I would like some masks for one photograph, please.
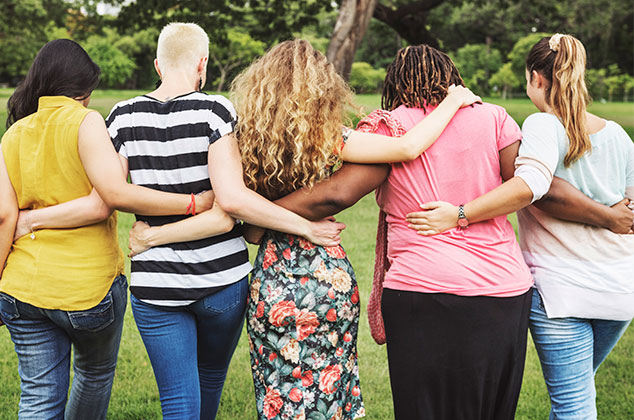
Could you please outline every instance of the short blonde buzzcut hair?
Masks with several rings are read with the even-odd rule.
[[[157,50],[157,58],[159,66],[164,70],[197,64],[198,60],[209,55],[209,38],[205,31],[199,26],[193,23],[182,23],[176,22],[168,24],[162,29],[158,39]]]

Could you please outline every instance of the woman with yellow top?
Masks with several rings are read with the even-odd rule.
[[[188,206],[202,211],[211,208],[213,194],[194,196],[160,192],[128,184],[100,114],[86,108],[92,91],[98,85],[100,69],[77,43],[69,40],[55,40],[45,45],[38,53],[26,77],[8,101],[7,131],[2,140],[0,156],[0,319],[7,325],[18,356],[21,391],[19,418],[37,419],[105,419],[117,357],[127,296],[127,283],[123,271],[123,257],[118,246],[116,219],[111,208],[151,215],[185,214]],[[68,202],[91,193],[93,186],[106,204],[80,227],[73,227],[72,218],[58,220],[61,229],[44,229],[25,235],[12,244],[19,209],[35,209]],[[74,378],[69,398],[68,393],[71,346],[73,350]]]

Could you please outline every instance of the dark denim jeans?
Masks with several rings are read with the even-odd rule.
[[[37,420],[63,419],[68,420],[105,419],[109,402],[127,301],[127,282],[125,276],[121,275],[115,279],[111,288],[103,300],[93,308],[81,311],[69,311],[42,309],[20,301],[6,294],[0,293],[0,316],[7,326],[18,357],[18,369],[21,380],[21,393],[18,417],[22,419]],[[71,346],[73,351],[73,363],[74,377],[69,398],[68,391],[70,379],[70,364]]]
[[[164,307],[146,304],[131,295],[131,305],[136,323],[148,353],[159,389],[163,419],[188,420],[215,419],[228,367],[241,333],[245,313],[248,289],[247,277],[215,293],[186,306],[176,307]]]

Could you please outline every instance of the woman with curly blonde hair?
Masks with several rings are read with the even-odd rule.
[[[359,312],[359,293],[353,270],[342,247],[321,247],[295,236],[270,230],[264,233],[253,273],[247,312],[248,332],[258,414],[261,419],[289,419],[322,418],[353,419],[365,415],[359,386],[356,343]],[[274,47],[236,78],[232,86],[233,99],[239,117],[236,133],[243,161],[246,184],[269,199],[277,199],[299,189],[316,190],[315,184],[328,178],[341,161],[364,163],[398,162],[416,158],[435,141],[458,109],[480,99],[463,87],[456,87],[428,118],[400,139],[353,131],[342,127],[352,101],[352,92],[327,59],[305,40],[285,41]],[[334,214],[320,209],[334,206],[322,205],[319,210],[296,207],[292,210],[311,219]],[[374,176],[376,186],[385,178],[386,170]],[[363,195],[357,194],[356,198],[347,202],[347,207]],[[251,232],[247,237],[258,237]]]

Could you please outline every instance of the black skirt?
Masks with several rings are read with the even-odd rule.
[[[514,417],[522,381],[526,351],[528,320],[531,303],[531,291],[516,297],[459,296],[448,294],[432,294],[384,289],[382,299],[382,310],[386,333],[389,368],[396,420],[510,420]]]

